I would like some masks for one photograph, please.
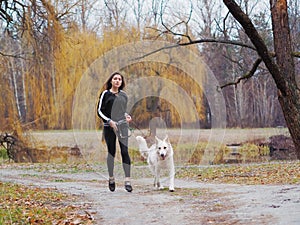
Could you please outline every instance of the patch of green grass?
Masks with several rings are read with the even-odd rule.
[[[52,181],[57,182],[67,182],[63,179],[55,179]]]
[[[1,147],[0,148],[0,158],[4,160],[8,159],[8,157],[7,150],[5,148]]]
[[[26,177],[41,177],[41,175],[37,174],[21,174],[23,175],[19,175],[25,178]]]
[[[171,193],[175,195],[186,196],[197,197],[201,196],[205,194],[207,194],[208,190],[208,189],[191,188],[176,188],[175,192]]]

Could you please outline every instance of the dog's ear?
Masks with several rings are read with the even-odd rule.
[[[168,142],[169,144],[169,139],[167,133],[163,141]]]
[[[155,143],[157,144],[160,140],[156,135],[155,138]]]

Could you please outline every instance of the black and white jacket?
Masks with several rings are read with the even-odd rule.
[[[109,121],[112,120],[117,122],[125,119],[127,107],[128,98],[126,93],[125,92],[121,90],[116,94],[113,93],[108,90],[106,90],[101,93],[98,104],[98,108],[97,112],[99,117],[103,120],[104,124],[104,126],[109,126]]]

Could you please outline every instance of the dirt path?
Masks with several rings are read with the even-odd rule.
[[[189,180],[176,179],[175,184],[176,188],[175,192],[171,193],[166,190],[158,191],[152,189],[152,179],[149,178],[133,179],[133,193],[127,193],[123,188],[123,184],[122,179],[117,177],[117,187],[115,192],[110,192],[107,187],[106,178],[100,174],[94,173],[69,173],[39,172],[30,169],[2,168],[0,171],[0,180],[19,183],[27,185],[36,185],[40,187],[47,187],[54,188],[67,193],[81,196],[82,203],[86,203],[91,205],[90,213],[94,214],[96,224],[120,224],[129,225],[152,224],[161,224],[165,225],[170,224],[210,224],[273,224],[292,225],[300,224],[300,185],[292,185],[270,186],[271,185],[258,186],[200,183]],[[165,186],[167,186],[167,179],[164,179]],[[138,170],[138,167],[134,167],[133,170]]]

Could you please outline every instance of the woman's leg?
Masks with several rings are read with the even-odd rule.
[[[114,175],[114,160],[116,152],[116,136],[112,128],[108,127],[104,127],[104,136],[106,143],[108,151],[107,158],[107,164],[109,176],[111,179]]]
[[[125,179],[129,179],[131,171],[130,172],[131,166],[131,160],[128,151],[128,138],[123,138],[119,141],[121,153],[122,158],[122,162],[123,168],[125,175]]]
[[[122,161],[123,168],[125,175],[125,188],[128,192],[132,192],[132,188],[130,180],[130,174],[131,164],[131,160],[128,151],[128,138],[124,138],[119,141],[121,151]]]

